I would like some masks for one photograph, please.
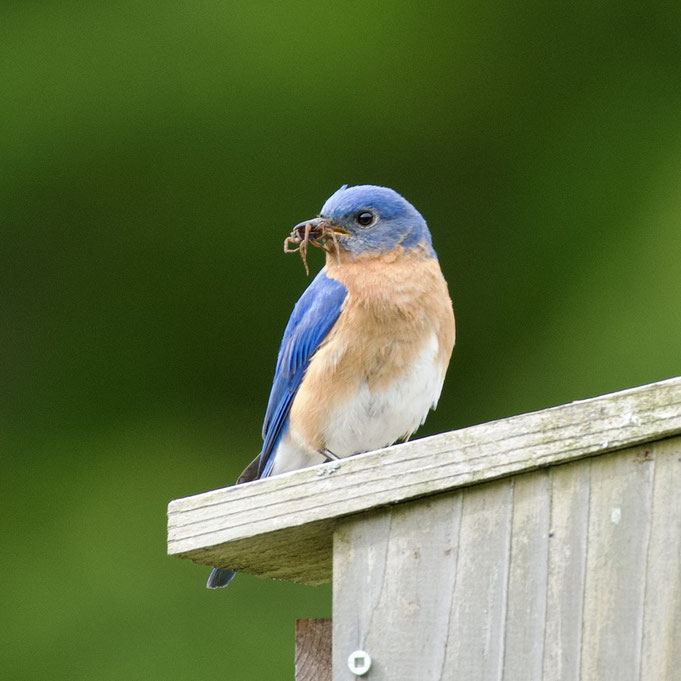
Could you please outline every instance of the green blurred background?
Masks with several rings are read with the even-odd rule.
[[[308,281],[298,257],[282,254],[282,241],[294,224],[317,213],[326,197],[342,184],[373,183],[395,187],[417,206],[429,222],[455,304],[459,338],[440,406],[420,434],[438,432],[681,374],[681,15],[677,3],[631,2],[462,1],[458,2],[128,2],[4,2],[0,11],[0,200],[2,516],[2,671],[11,679],[292,679],[294,619],[330,615],[330,591],[240,576],[226,592],[205,591],[208,570],[165,555],[165,511],[168,500],[229,484],[259,449],[259,433],[278,343],[291,308]]]

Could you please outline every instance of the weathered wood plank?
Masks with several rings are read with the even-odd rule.
[[[263,575],[273,579],[281,579],[313,585],[323,584],[330,580],[332,561],[332,547],[333,521],[322,523],[313,523],[302,527],[286,528],[276,532],[239,539],[230,543],[228,552],[221,545],[209,545],[193,552],[191,559],[200,564],[233,569],[256,575]]]
[[[334,533],[333,599],[332,610],[334,614],[334,642],[333,659],[334,681],[338,679],[339,670],[348,671],[343,667],[349,654],[356,650],[365,650],[366,636],[371,627],[371,619],[378,605],[387,570],[387,557],[391,523],[391,509],[364,514],[339,525]]]
[[[295,681],[332,681],[331,659],[332,655],[332,619],[297,619],[296,624],[295,672]]]
[[[406,680],[435,681],[441,679],[451,614],[451,601],[456,570],[461,493],[424,499],[416,505],[408,504],[355,517],[340,524],[335,533],[334,550],[334,650],[333,655],[334,681],[356,680],[347,665],[347,658],[355,650],[363,650],[372,656],[370,678],[374,681],[395,681]]]
[[[653,501],[652,524],[647,556],[641,677],[645,681],[670,680],[681,677],[681,438],[655,443],[652,449],[654,455],[655,476],[653,490]]]
[[[346,519],[337,527],[334,550],[334,681],[349,681],[355,678],[347,669],[347,655],[355,649],[364,649],[374,660],[370,677],[376,681],[441,681],[454,678],[559,681],[594,681],[602,679],[649,681],[673,681],[681,665],[681,438],[677,438],[469,488]]]
[[[547,579],[551,501],[551,482],[548,471],[542,471],[532,474],[518,476],[514,483],[513,519],[505,633],[503,681],[541,681],[543,672],[543,651],[546,611]]]
[[[513,507],[513,480],[505,480],[465,490],[463,496],[461,526],[459,537],[458,562],[453,595],[451,602],[451,616],[444,671],[437,679],[449,679],[460,678],[469,681],[484,681],[501,678],[503,667],[503,648],[506,617]]]
[[[546,627],[544,639],[543,681],[563,681],[579,679],[580,670],[583,604],[588,533],[590,474],[590,461],[581,461],[550,468],[551,488],[551,511],[546,604]]]
[[[330,538],[336,519],[392,504],[625,447],[681,432],[681,377],[659,383],[460,430],[288,474],[174,501],[169,504],[168,552],[204,564],[233,567],[243,571],[313,584],[330,579]],[[311,549],[302,566],[300,552]]]
[[[648,447],[641,447],[628,450],[620,456],[610,455],[595,458],[591,462],[590,503],[581,660],[581,679],[616,679],[620,681],[638,681],[641,667],[641,645],[643,630],[643,610],[646,575],[646,561],[650,536],[654,463]]]

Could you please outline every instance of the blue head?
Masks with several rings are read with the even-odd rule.
[[[322,208],[318,221],[323,222],[334,231],[342,248],[356,254],[371,252],[381,253],[390,251],[401,245],[406,250],[412,248],[424,248],[429,255],[434,256],[431,237],[426,222],[417,210],[406,200],[394,190],[380,186],[364,185],[349,187],[345,185],[335,192],[326,202]]]

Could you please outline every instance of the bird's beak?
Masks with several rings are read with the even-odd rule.
[[[322,237],[330,231],[337,235],[347,235],[348,231],[341,227],[327,218],[322,217],[318,217],[313,219],[304,221],[300,223],[293,228],[292,233],[297,235],[302,241],[309,226],[309,230],[308,235],[310,239],[314,239]]]

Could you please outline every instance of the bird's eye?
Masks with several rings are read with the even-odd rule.
[[[356,216],[356,221],[359,225],[364,226],[368,226],[373,222],[374,218],[374,214],[369,211],[363,211]]]

